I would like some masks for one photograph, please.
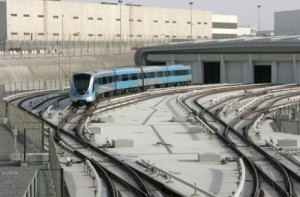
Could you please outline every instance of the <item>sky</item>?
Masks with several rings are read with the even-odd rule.
[[[189,1],[193,1],[193,9],[198,10],[204,10],[211,11],[215,14],[219,14],[238,15],[238,26],[249,26],[258,27],[258,9],[257,5],[261,5],[260,12],[260,30],[274,30],[274,12],[300,9],[300,0],[123,0],[123,3],[131,3],[154,7],[178,8],[185,9],[190,9]],[[108,2],[112,2],[116,3],[119,0],[70,0],[68,1],[87,2],[99,2],[103,1]]]

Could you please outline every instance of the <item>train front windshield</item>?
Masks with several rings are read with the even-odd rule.
[[[91,75],[87,74],[77,74],[73,76],[74,82],[74,86],[78,93],[82,95],[82,94],[86,93],[90,83]]]

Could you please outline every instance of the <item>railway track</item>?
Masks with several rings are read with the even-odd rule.
[[[109,196],[117,196],[121,194],[131,196],[153,196],[153,194],[167,196],[185,196],[148,176],[144,172],[134,169],[133,168],[117,158],[100,149],[86,140],[80,137],[80,130],[82,123],[89,114],[90,114],[93,107],[92,107],[87,110],[79,110],[75,111],[71,110],[69,115],[64,118],[59,125],[43,120],[51,127],[53,131],[56,131],[54,139],[59,144],[64,144],[75,155],[82,160],[89,160],[105,182],[108,189]],[[50,103],[57,102],[58,99],[64,99],[64,96],[53,99],[55,101],[46,100],[30,109],[35,117],[42,119],[40,116],[46,107],[39,108],[46,103]],[[19,103],[19,107],[24,110],[29,111],[23,105],[28,102],[28,98]],[[93,152],[94,157],[92,158],[88,157],[85,151],[87,149]],[[77,128],[77,132],[72,132],[63,128],[64,127],[74,128]],[[80,125],[74,125],[71,127],[66,123],[71,122],[73,123],[78,121]],[[153,96],[146,95],[145,97],[140,99],[141,100],[152,98]],[[74,117],[77,121],[72,121]],[[123,172],[119,172],[121,168]],[[162,95],[160,93],[156,96]],[[169,94],[170,92],[165,93]],[[100,110],[101,108],[96,109]]]
[[[190,108],[191,111],[200,118],[215,131],[219,139],[230,148],[246,162],[248,174],[248,179],[252,183],[251,196],[260,196],[266,191],[273,196],[286,196],[293,197],[298,195],[294,190],[295,186],[295,182],[299,181],[299,176],[286,167],[281,164],[269,154],[264,151],[262,147],[257,146],[247,135],[250,128],[261,113],[265,113],[275,105],[275,100],[263,108],[258,110],[259,105],[255,106],[251,112],[244,112],[239,115],[235,121],[226,122],[218,115],[227,104],[237,99],[242,100],[250,99],[255,96],[259,96],[264,95],[268,91],[257,92],[251,93],[250,90],[254,87],[258,88],[260,86],[248,86],[246,85],[238,87],[232,86],[224,87],[220,85],[209,89],[200,89],[201,95],[196,96],[194,104],[198,106],[198,109]],[[124,101],[112,103],[108,100],[103,106],[92,106],[88,109],[66,110],[68,114],[58,122],[45,120],[42,116],[50,105],[54,105],[68,98],[66,95],[58,95],[51,98],[45,99],[36,104],[30,106],[28,101],[34,97],[24,99],[19,103],[19,107],[26,111],[31,111],[32,115],[39,118],[44,121],[52,128],[55,141],[59,144],[64,144],[78,159],[91,162],[99,175],[104,182],[109,196],[127,195],[138,196],[151,196],[155,195],[172,196],[185,196],[148,176],[147,174],[130,166],[119,159],[109,154],[105,151],[105,147],[100,147],[92,143],[91,139],[84,136],[83,127],[87,118],[96,110],[101,111],[109,110],[114,108]],[[223,99],[212,104],[208,107],[205,107],[198,102],[199,98],[203,98],[210,95],[244,90],[246,94],[241,94]],[[261,160],[271,161],[273,166],[278,166],[272,168],[271,171],[278,171],[275,177],[283,177],[276,180],[261,168],[262,165]],[[136,102],[163,95],[163,94],[180,93],[186,92],[188,90],[175,90],[177,91],[153,95],[148,94],[143,98],[139,98]],[[242,131],[234,126],[246,119],[240,117],[250,117],[251,121],[247,120],[247,127]],[[239,143],[231,141],[233,135],[235,140],[239,140]],[[93,157],[88,156],[86,150],[92,153]],[[116,172],[116,169],[122,169],[123,172]],[[281,99],[289,96],[283,96]],[[111,162],[115,164],[107,164]]]
[[[270,183],[270,185],[276,188],[277,195],[282,196],[296,196],[291,179],[290,174],[281,164],[260,148],[253,143],[248,139],[233,128],[233,125],[237,124],[241,119],[241,117],[249,116],[254,113],[253,111],[244,113],[235,119],[235,121],[230,124],[226,123],[213,113],[211,112],[213,108],[217,107],[221,102],[205,109],[198,101],[200,97],[204,97],[207,95],[201,95],[194,98],[194,102],[197,107],[201,109],[197,112],[193,109],[192,109],[196,115],[200,117],[209,125],[216,131],[216,133],[222,141],[233,149],[238,155],[242,157],[246,160],[248,164],[248,168],[250,168],[254,175],[252,180],[255,180],[254,186],[252,192],[253,197],[258,195],[259,187],[262,187],[261,181],[259,179],[258,174]],[[258,164],[260,160],[266,160],[272,164],[268,166],[277,166],[272,168],[268,171],[274,171],[275,169],[280,172],[275,176],[271,177],[259,166],[262,166],[262,163]],[[231,139],[229,139],[228,134],[229,131],[235,135],[236,135],[235,140],[239,140],[239,143],[233,143]],[[271,106],[278,101],[288,96],[283,96],[282,98],[276,99],[269,105]],[[264,109],[259,110],[256,113],[265,111],[266,106]],[[231,98],[227,99],[230,100],[235,99],[238,97]],[[253,158],[249,159],[250,152]],[[214,125],[219,124],[218,128]],[[294,173],[292,177],[295,177]],[[277,179],[273,178],[277,176]],[[244,97],[246,95],[241,95]],[[210,122],[215,122],[213,124]],[[259,155],[263,155],[263,157]]]

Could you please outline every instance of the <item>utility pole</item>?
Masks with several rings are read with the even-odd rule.
[[[122,4],[122,0],[118,0],[118,2],[120,5],[120,55],[122,53],[122,49],[121,51],[122,47],[121,45],[122,43],[122,14],[121,10],[123,10],[121,8]]]
[[[258,27],[257,36],[259,34],[260,30],[260,11],[261,5],[257,5],[258,11]]]
[[[192,19],[192,10],[193,2],[189,2],[190,8],[190,38],[191,40],[193,35],[192,28],[193,24]]]

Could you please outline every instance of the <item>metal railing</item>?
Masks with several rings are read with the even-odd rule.
[[[8,97],[12,95],[22,94],[23,93],[35,91],[44,90],[59,89],[59,79],[44,79],[42,80],[25,81],[13,82],[8,82],[2,85],[3,90],[2,94],[0,93],[1,98]],[[69,86],[69,79],[65,78],[66,79],[62,79],[62,87],[64,88],[68,88]],[[1,90],[1,85],[0,87],[0,92]]]
[[[49,147],[50,163],[50,167],[52,170],[52,177],[55,188],[56,197],[63,197],[64,195],[64,173],[63,169],[60,164],[60,161],[59,161],[56,149],[52,135],[49,135]]]
[[[120,41],[119,39],[106,40],[104,39],[102,40],[92,40],[88,41],[70,40],[61,41],[61,40],[38,41],[34,40],[4,40],[0,41],[0,58],[25,58],[44,57],[59,56],[57,55],[68,56],[85,56],[107,54],[113,54],[130,53],[135,52],[138,48],[148,46],[152,46],[169,43],[173,41],[170,39],[132,39]]]
[[[39,169],[37,175],[35,175],[28,188],[24,196],[33,196],[34,192],[40,196],[44,196],[50,193],[49,188],[53,183],[55,192],[55,196],[62,197],[64,196],[64,187],[63,170],[60,165],[53,139],[48,130],[46,130],[42,121],[29,114],[28,112],[22,110],[16,106],[3,100],[4,97],[11,94],[36,90],[40,90],[44,88],[44,83],[37,83],[41,85],[37,85],[36,86],[37,82],[27,82],[22,85],[16,83],[13,87],[7,84],[0,84],[0,118],[8,118],[8,127],[15,128],[18,132],[18,136],[23,142],[24,147],[23,152],[23,162],[27,162],[27,153],[44,153],[47,144],[49,148],[49,154],[50,168],[43,169]],[[48,88],[53,88],[59,85],[58,84],[54,85],[56,83],[50,81],[46,81],[46,83]],[[49,181],[46,183],[41,183],[46,179]],[[20,89],[15,87],[24,87]],[[48,135],[44,134],[48,131]]]
[[[279,132],[288,133],[299,135],[300,135],[300,102],[294,102],[296,103],[292,103],[281,108],[278,108],[275,112],[275,116],[274,120]]]

